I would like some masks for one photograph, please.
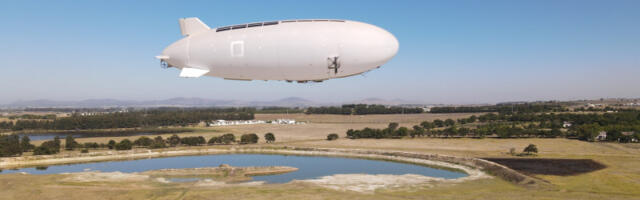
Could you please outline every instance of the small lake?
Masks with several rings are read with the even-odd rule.
[[[254,181],[265,181],[269,183],[285,183],[295,179],[299,180],[315,178],[337,174],[390,174],[394,175],[413,174],[449,179],[453,179],[468,176],[465,173],[433,168],[420,165],[374,160],[334,157],[308,156],[278,155],[256,154],[226,154],[224,155],[209,155],[187,156],[120,161],[90,163],[66,165],[55,165],[44,168],[25,168],[13,170],[4,170],[0,173],[12,173],[25,172],[31,174],[52,174],[70,172],[94,171],[111,172],[118,171],[127,173],[170,168],[189,168],[216,167],[222,164],[228,164],[236,167],[259,166],[286,166],[295,167],[300,170],[284,174],[260,176],[253,176]]]

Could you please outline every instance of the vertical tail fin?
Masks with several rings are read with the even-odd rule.
[[[183,18],[179,19],[180,29],[181,27],[181,32],[183,36],[189,36],[197,34],[211,29],[199,19],[195,17],[191,17],[193,18]]]

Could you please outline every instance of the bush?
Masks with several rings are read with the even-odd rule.
[[[67,135],[65,139],[65,150],[73,150],[79,145],[78,142],[76,142],[72,135]]]
[[[218,139],[219,141],[218,137],[214,136],[208,141],[209,146],[210,145],[214,145],[212,144],[218,143]]]
[[[121,141],[115,145],[115,149],[118,150],[131,150],[133,145],[131,141],[127,139],[125,139]]]
[[[143,136],[139,138],[134,141],[133,144],[137,146],[149,146],[154,142],[151,138],[144,136]]]
[[[107,145],[108,149],[114,149],[116,144],[117,143],[113,140],[109,140],[108,144]]]
[[[275,137],[273,133],[266,133],[265,136],[264,136],[267,143],[273,143],[275,141]]]
[[[21,147],[23,152],[26,152],[34,149],[35,147],[35,145],[30,144],[30,138],[28,136],[24,135],[25,136],[22,136],[20,144]]]
[[[219,136],[219,141],[221,141],[217,143],[221,143],[224,144],[229,144],[235,142],[236,138],[235,140],[235,135],[231,134],[225,134],[220,137]]]
[[[167,139],[169,144],[172,146],[177,146],[181,141],[179,136],[175,134],[173,135]]]
[[[337,140],[339,138],[338,134],[334,133],[329,134],[327,136],[327,140],[331,141],[333,140]]]
[[[0,156],[4,157],[6,156],[10,156],[21,155],[23,151],[23,150],[20,143],[20,137],[17,135],[1,135],[0,138]]]
[[[243,134],[241,137],[241,139],[240,143],[243,144],[254,144],[258,142],[259,138],[256,134],[252,133],[250,134]]]
[[[154,138],[153,143],[148,147],[152,149],[162,148],[166,148],[166,141],[160,136],[158,136]]]
[[[532,144],[529,144],[528,146],[524,148],[523,153],[530,155],[530,154],[534,153],[538,153],[538,149],[537,149],[536,145]]]
[[[96,149],[100,147],[100,145],[98,143],[94,142],[87,142],[83,144],[84,148],[91,148]]]
[[[44,142],[39,146],[34,149],[34,155],[49,155],[59,153],[60,149],[60,144],[58,139],[58,141],[54,140],[50,140],[52,141],[48,141]]]
[[[87,153],[90,151],[87,149],[83,149],[82,148],[81,153]]]
[[[203,144],[207,143],[206,142],[205,138],[201,136],[195,136],[191,137],[185,137],[181,138],[180,143],[183,144],[190,146],[197,146]]]

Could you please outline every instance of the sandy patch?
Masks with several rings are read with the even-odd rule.
[[[134,181],[144,181],[149,179],[149,175],[142,175],[134,173],[110,172],[80,172],[78,173],[70,173],[73,175],[63,180],[65,181],[80,182],[113,182]]]
[[[460,180],[454,179],[451,180],[447,179],[423,176],[414,174],[396,175],[392,175],[380,174],[376,175],[366,174],[338,174],[334,175],[321,177],[317,179],[302,180],[298,180],[295,182],[301,182],[312,183],[327,188],[344,191],[352,191],[370,193],[381,188],[390,188],[412,186],[432,186],[436,183],[451,182],[460,182]]]

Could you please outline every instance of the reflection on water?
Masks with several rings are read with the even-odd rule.
[[[260,176],[252,177],[256,181],[265,181],[269,183],[285,183],[295,179],[299,180],[308,179],[337,174],[392,174],[396,175],[409,174],[416,174],[433,177],[438,177],[450,179],[468,176],[463,173],[410,164],[384,161],[331,157],[299,156],[251,154],[229,154],[227,155],[211,155],[189,156],[158,158],[139,160],[118,161],[50,166],[45,170],[37,170],[34,168],[26,168],[15,170],[0,172],[3,173],[9,173],[24,172],[32,174],[50,174],[70,172],[81,172],[86,170],[108,172],[118,171],[127,173],[170,168],[185,168],[216,167],[222,164],[228,164],[232,166],[242,167],[251,166],[286,166],[295,167],[299,169],[298,171],[283,174]]]

